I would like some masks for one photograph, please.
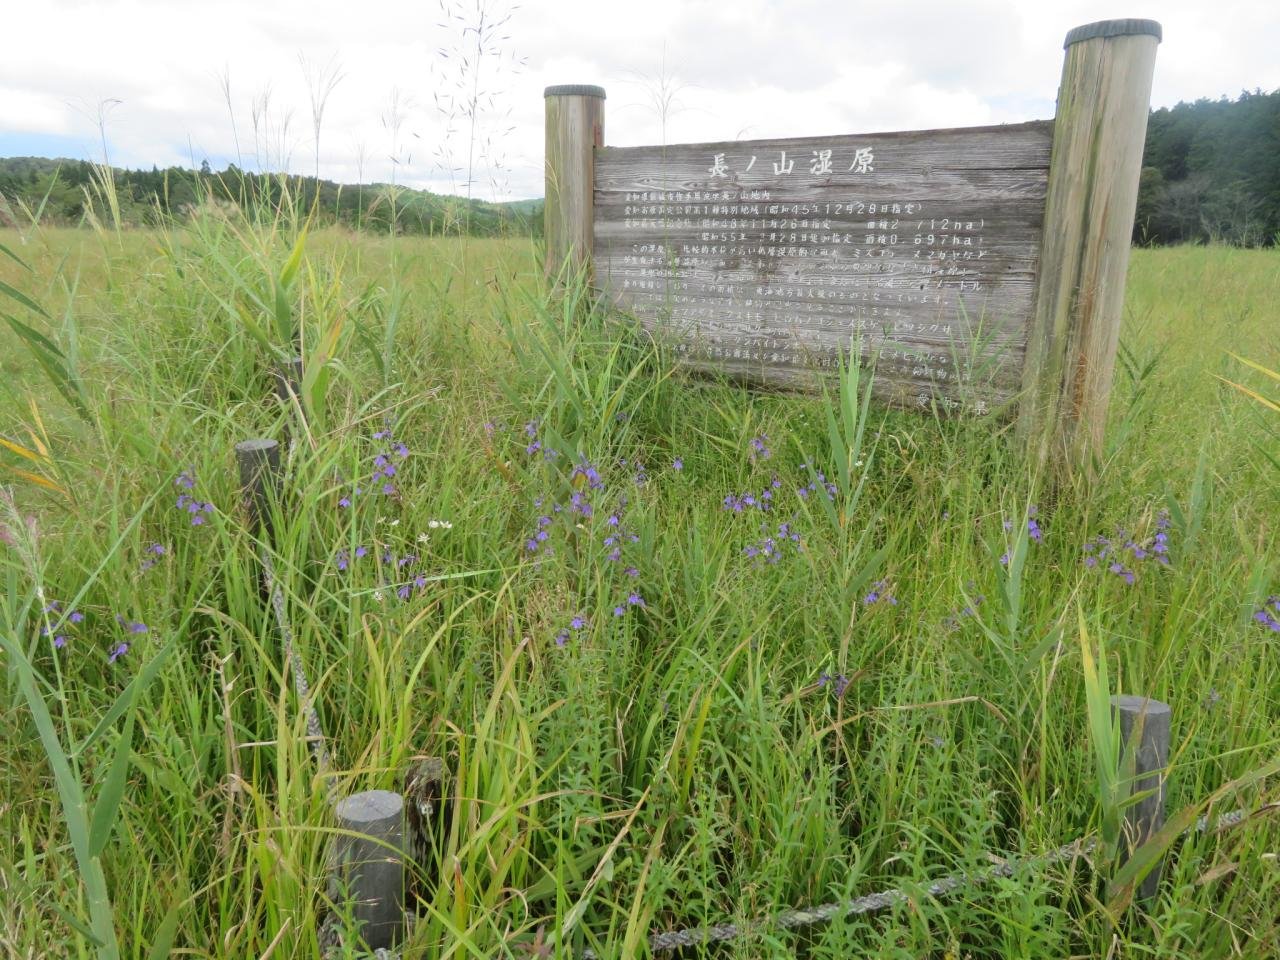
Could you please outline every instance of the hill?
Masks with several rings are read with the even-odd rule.
[[[221,171],[212,171],[206,162],[200,170],[175,167],[141,170],[106,168],[81,160],[13,157],[0,159],[0,221],[38,215],[42,222],[69,225],[81,224],[92,206],[100,215],[111,206],[107,197],[114,192],[122,224],[147,227],[183,213],[205,199],[240,204],[250,201],[277,205],[286,201],[314,211],[319,222],[377,231],[394,229],[409,234],[469,233],[480,236],[541,234],[541,199],[496,204],[382,183],[350,185],[313,177],[243,171],[233,164]]]

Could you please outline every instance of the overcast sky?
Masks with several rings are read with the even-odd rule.
[[[848,0],[528,0],[521,4],[327,0],[3,0],[4,53],[0,60],[0,156],[31,155],[100,159],[104,149],[119,167],[213,164],[312,172],[317,158],[311,94],[337,76],[323,112],[319,141],[320,173],[340,182],[396,181],[445,192],[464,192],[469,161],[476,197],[507,199],[542,195],[543,88],[550,83],[595,83],[607,88],[606,141],[618,145],[814,135],[986,124],[1052,117],[1065,33],[1073,26],[1114,16],[1156,18],[1165,28],[1156,63],[1153,106],[1280,86],[1280,3],[1273,0],[1111,0],[872,3]],[[474,31],[482,11],[491,23],[511,14],[476,58]],[[466,111],[478,99],[474,138]]]

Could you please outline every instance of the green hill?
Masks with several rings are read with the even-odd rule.
[[[380,183],[350,185],[308,176],[251,173],[230,165],[223,170],[174,168],[143,170],[104,168],[82,160],[13,157],[0,159],[0,224],[9,219],[22,223],[28,216],[38,216],[42,222],[76,225],[84,221],[91,207],[102,217],[109,208],[107,187],[113,188],[122,224],[137,226],[155,225],[166,218],[180,217],[204,200],[235,204],[291,204],[303,209],[314,209],[317,221],[369,230],[391,230],[409,234],[469,233],[480,236],[541,234],[542,199],[492,203]]]

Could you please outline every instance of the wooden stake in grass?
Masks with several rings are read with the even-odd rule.
[[[249,526],[256,533],[260,527],[270,536],[272,532],[271,525],[271,505],[279,496],[280,454],[278,441],[271,439],[251,439],[235,444],[235,454],[239,470],[241,495]]]
[[[1089,470],[1102,450],[1103,433],[1114,368],[1156,51],[1161,38],[1161,25],[1151,20],[1110,20],[1078,27],[1067,33],[1065,59],[1058,99],[1046,202],[1040,272],[1024,367],[1020,428],[1037,463]]]
[[[404,803],[400,795],[389,791],[375,790],[362,792],[339,801],[334,808],[337,824],[342,831],[337,848],[337,872],[342,882],[360,935],[371,949],[392,948],[400,939],[404,926],[405,857]]]
[[[604,144],[604,88],[588,85],[558,85],[545,88],[545,270],[548,277],[557,278],[565,271],[572,276],[589,264],[593,243],[594,149]]]
[[[1165,823],[1165,773],[1168,762],[1171,733],[1171,709],[1168,704],[1148,698],[1130,695],[1113,695],[1110,702],[1120,722],[1123,759],[1132,755],[1134,763],[1132,794],[1148,794],[1127,808],[1122,862],[1159,830]],[[1143,880],[1137,891],[1138,900],[1149,902],[1155,897],[1160,879],[1160,865],[1156,864]],[[1127,769],[1122,769],[1121,777],[1127,776]]]

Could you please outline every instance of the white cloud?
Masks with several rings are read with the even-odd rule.
[[[1117,13],[1111,0],[1084,0],[1048,5],[986,0],[959,5],[943,0],[918,0],[910,5],[798,0],[645,0],[531,0],[519,8],[492,48],[528,59],[522,72],[492,72],[500,57],[483,57],[480,90],[493,92],[482,103],[475,193],[527,196],[540,194],[544,85],[593,81],[608,88],[606,138],[616,144],[656,142],[664,128],[650,92],[663,71],[681,83],[665,125],[669,142],[968,125],[1051,116],[1066,30]],[[336,60],[344,74],[326,109],[320,144],[322,174],[340,180],[391,178],[435,189],[457,188],[466,175],[443,168],[464,165],[471,132],[465,118],[449,131],[435,101],[457,83],[456,58],[438,51],[458,46],[475,5],[463,6],[464,20],[448,20],[435,5],[384,0],[312,2],[133,0],[88,3],[48,0],[6,11],[6,56],[0,64],[0,128],[11,134],[55,134],[97,142],[93,117],[99,100],[120,99],[106,121],[113,162],[137,166],[237,159],[248,167],[287,161],[295,172],[312,169],[314,139],[300,55],[314,66]],[[1280,4],[1227,0],[1213,4],[1139,0],[1123,13],[1161,20],[1167,36],[1158,53],[1154,104],[1280,86]],[[400,91],[403,120],[393,163],[392,132],[386,120],[393,89]],[[219,87],[223,75],[230,76],[235,128]]]

